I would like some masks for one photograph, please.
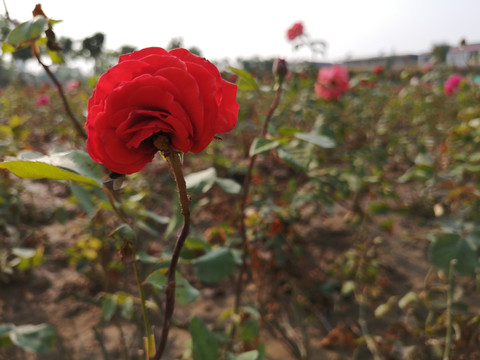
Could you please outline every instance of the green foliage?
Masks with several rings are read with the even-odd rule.
[[[208,328],[198,317],[194,316],[190,322],[189,330],[192,337],[192,342],[193,344],[192,349],[193,359],[196,360],[211,359],[213,360],[218,358],[219,352],[219,348],[218,343],[214,335]]]
[[[70,180],[89,185],[99,186],[100,178],[100,166],[92,161],[86,153],[76,150],[67,152],[57,153],[47,156],[42,156],[39,154],[26,152],[22,154],[19,159],[6,161],[0,163],[0,168],[6,169],[20,177],[28,179],[42,179],[65,180]]]
[[[8,36],[6,40],[6,43],[16,48],[24,46],[38,39],[42,35],[46,28],[48,21],[44,16],[35,16],[34,18],[26,22],[22,23],[13,29]],[[4,44],[3,51],[8,51],[9,49]]]
[[[54,346],[57,336],[56,330],[52,326],[47,324],[31,325],[24,325],[18,326],[8,323],[6,324],[0,324],[0,347],[10,343],[15,345],[27,351],[38,354],[46,353]],[[6,338],[9,341],[5,342]]]
[[[201,281],[208,283],[215,283],[226,277],[232,275],[237,266],[234,255],[232,250],[227,248],[216,248],[195,259],[193,266],[195,273]]]

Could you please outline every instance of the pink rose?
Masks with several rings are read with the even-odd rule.
[[[335,100],[341,97],[342,94],[349,89],[349,78],[347,69],[339,65],[335,65],[328,67],[324,67],[319,70],[317,78],[317,81],[314,86],[315,91],[319,97],[328,100]]]
[[[456,90],[459,86],[459,85],[463,79],[461,75],[455,74],[453,74],[445,81],[444,86],[444,91],[445,95],[449,96],[453,95],[455,89]]]
[[[50,98],[49,96],[45,94],[41,94],[37,99],[36,98],[35,105],[39,107],[44,106],[46,106],[50,104]]]
[[[287,37],[289,40],[293,40],[298,37],[302,35],[303,33],[304,28],[302,23],[300,22],[296,22],[298,23],[293,24],[291,28],[287,30]]]

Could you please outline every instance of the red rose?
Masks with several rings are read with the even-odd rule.
[[[300,22],[298,22],[294,24],[288,29],[287,33],[287,37],[289,40],[293,40],[298,37],[302,35],[304,30],[303,24]]]
[[[238,104],[236,100],[237,86],[222,79],[218,69],[210,62],[183,49],[166,50],[152,47],[121,56],[118,63],[101,76],[88,103],[88,112],[86,127],[88,136],[87,149],[93,160],[102,164],[110,170],[122,174],[130,174],[141,169],[152,160],[157,150],[153,143],[157,133],[167,134],[171,141],[172,147],[185,153],[190,152],[197,153],[205,149],[213,139],[215,134],[228,132],[235,126],[238,114]]]

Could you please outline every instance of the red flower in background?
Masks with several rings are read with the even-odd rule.
[[[41,94],[37,99],[36,98],[35,105],[39,107],[44,106],[46,106],[50,104],[50,98],[49,96],[45,94]]]
[[[293,40],[303,34],[304,28],[303,24],[300,22],[296,22],[298,23],[293,24],[291,28],[287,30],[287,37],[289,40]]]
[[[453,74],[445,81],[444,86],[444,91],[445,95],[449,96],[453,95],[454,91],[458,88],[460,84],[463,79],[463,77],[457,74]]]
[[[335,100],[341,97],[342,94],[349,89],[349,78],[347,69],[339,65],[332,65],[334,66],[324,67],[319,70],[317,77],[317,81],[314,86],[315,91],[319,97],[323,98],[327,100]]]
[[[378,65],[373,68],[373,73],[378,75],[383,73],[384,72],[384,68],[383,65]]]
[[[141,169],[152,160],[158,149],[153,145],[157,133],[169,135],[172,147],[185,153],[190,152],[197,153],[205,149],[213,139],[215,134],[228,132],[235,126],[238,115],[238,104],[236,100],[237,86],[222,79],[218,69],[206,59],[195,55],[184,49],[176,49],[169,51],[153,47],[120,56],[119,63],[101,76],[88,103],[88,112],[86,127],[88,136],[87,149],[93,160],[102,164],[112,171],[123,174],[130,174]]]

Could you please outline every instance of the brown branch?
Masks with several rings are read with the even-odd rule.
[[[236,284],[234,312],[238,313],[241,301],[241,294],[243,290],[243,279],[247,271],[248,247],[248,241],[246,232],[245,217],[245,212],[252,175],[253,170],[257,156],[252,154],[249,159],[247,170],[242,189],[240,208],[240,233],[242,241],[241,247],[242,253],[242,261]],[[282,90],[281,82],[277,85],[275,97],[271,106],[267,112],[263,126],[261,136],[265,137],[268,130],[268,125],[275,109],[278,107],[281,96]]]
[[[56,87],[62,100],[65,110],[67,114],[71,120],[79,136],[80,136],[84,139],[87,139],[87,135],[84,129],[80,124],[73,113],[64,92],[62,84],[58,80],[47,65],[41,60],[39,50],[36,44],[32,44],[32,51],[35,57],[41,66],[42,66],[49,77],[52,80]]]
[[[163,153],[170,165],[174,175],[179,195],[179,200],[181,207],[181,211],[184,218],[182,228],[175,245],[169,267],[168,272],[167,285],[165,293],[166,295],[166,299],[164,317],[160,341],[155,355],[154,360],[159,360],[161,358],[166,346],[170,325],[174,310],[175,304],[175,290],[176,284],[175,280],[176,266],[177,266],[181,250],[189,232],[190,224],[190,213],[189,206],[190,200],[187,192],[185,180],[182,168],[181,156],[178,152],[170,150]]]

